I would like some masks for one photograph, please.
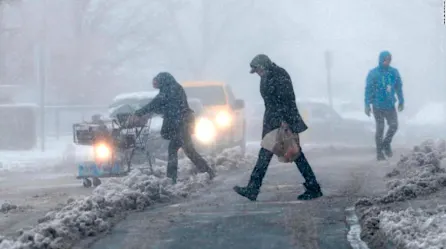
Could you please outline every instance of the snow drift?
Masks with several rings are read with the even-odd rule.
[[[442,140],[428,140],[417,146],[408,155],[403,155],[393,170],[387,174],[387,182],[388,192],[383,196],[371,198],[364,198],[357,201],[356,206],[359,210],[361,214],[361,221],[363,228],[361,236],[363,240],[370,242],[377,248],[444,248],[446,245],[446,214],[444,206],[439,206],[437,209],[427,210],[409,208],[401,211],[395,211],[391,210],[392,204],[405,201],[425,196],[437,192],[446,187],[446,171],[445,167],[446,153],[446,141]]]
[[[404,248],[415,249],[421,248],[426,249],[436,249],[445,248],[446,244],[446,206],[440,206],[435,209],[427,210],[409,208],[399,212],[383,211],[378,215],[381,222],[380,228],[387,237],[392,238],[392,240],[395,244],[403,246]]]
[[[147,167],[134,168],[127,177],[111,179],[96,188],[91,196],[77,200],[72,199],[61,209],[47,213],[45,217],[39,219],[39,224],[31,230],[23,231],[15,238],[4,238],[0,236],[0,249],[45,248],[58,249],[69,248],[77,241],[89,236],[94,236],[111,228],[112,219],[133,210],[142,210],[154,203],[165,202],[178,198],[186,197],[193,191],[198,190],[209,183],[209,177],[207,173],[193,175],[194,169],[188,158],[180,161],[179,181],[176,185],[172,185],[170,179],[165,177],[165,163],[160,163],[153,168],[153,172]],[[224,152],[215,158],[208,158],[208,160],[217,171],[224,169],[233,169],[245,164],[253,165],[254,156],[242,156],[238,150],[232,149]]]

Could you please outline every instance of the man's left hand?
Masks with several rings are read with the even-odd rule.
[[[399,104],[398,107],[398,111],[401,112],[404,110],[404,104]]]

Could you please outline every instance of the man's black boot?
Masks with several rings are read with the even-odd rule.
[[[252,201],[256,201],[259,191],[256,190],[249,187],[242,187],[236,186],[233,188],[236,193],[246,198],[247,198]]]
[[[386,156],[390,158],[391,157],[393,156],[393,151],[392,151],[390,143],[385,143],[383,147],[384,152]]]
[[[318,183],[309,184],[307,183],[303,183],[304,186],[306,190],[305,192],[297,197],[298,200],[310,200],[324,196],[323,195],[323,194]]]

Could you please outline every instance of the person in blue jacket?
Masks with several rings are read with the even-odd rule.
[[[398,99],[398,111],[401,112],[404,108],[404,101],[401,76],[396,68],[390,66],[392,55],[387,51],[382,51],[379,56],[379,65],[368,73],[365,90],[365,112],[367,116],[370,116],[372,111],[375,118],[376,124],[376,135],[375,135],[377,155],[377,160],[385,160],[385,155],[392,158],[393,154],[391,147],[392,140],[398,129],[398,121],[397,112],[395,107],[396,101],[395,94]],[[388,126],[388,131],[383,139],[385,124],[386,119]]]

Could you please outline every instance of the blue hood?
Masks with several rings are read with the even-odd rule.
[[[383,63],[386,57],[391,56],[391,53],[388,51],[382,51],[379,56],[379,67],[381,68],[383,67]]]

